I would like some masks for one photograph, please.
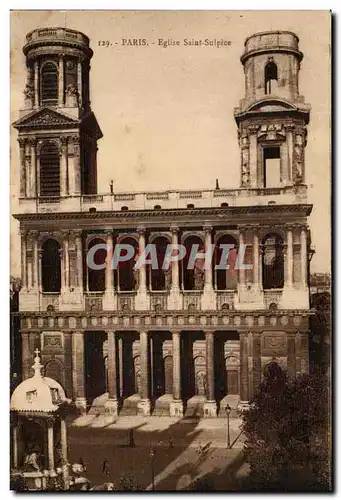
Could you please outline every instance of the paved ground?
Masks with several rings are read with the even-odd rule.
[[[246,473],[242,455],[243,438],[240,434],[241,419],[234,418],[230,420],[230,440],[233,445],[231,450],[226,450],[227,438],[227,427],[225,419],[182,420],[164,417],[120,417],[114,424],[103,416],[87,416],[76,419],[68,427],[69,462],[79,462],[81,457],[87,465],[87,477],[94,484],[100,484],[106,481],[117,482],[121,476],[132,477],[141,490],[152,489],[152,477],[154,476],[155,489],[159,491],[171,491],[184,489],[197,478],[205,478],[205,481],[213,482],[216,490],[234,489],[234,480],[237,475]],[[134,428],[135,448],[128,447],[130,428]],[[108,462],[108,475],[102,472],[104,461]],[[153,448],[155,452],[154,459],[149,455]],[[205,451],[198,452],[201,447]]]

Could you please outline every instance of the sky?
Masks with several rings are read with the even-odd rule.
[[[308,135],[305,166],[308,189],[308,202],[314,205],[309,221],[315,253],[311,265],[312,272],[329,272],[331,253],[330,194],[331,163],[330,140],[330,83],[330,19],[328,11],[76,11],[13,11],[11,15],[11,122],[16,120],[24,103],[23,91],[26,83],[25,58],[22,49],[29,31],[36,28],[61,26],[83,31],[90,39],[90,45],[94,52],[91,62],[90,83],[91,105],[104,136],[98,143],[98,192],[108,192],[111,179],[116,191],[129,191],[214,188],[216,178],[221,188],[239,188],[240,174],[240,156],[233,110],[244,96],[244,74],[240,59],[246,37],[256,32],[271,30],[289,30],[298,34],[300,50],[304,53],[300,74],[300,93],[312,107]],[[19,152],[16,129],[11,128],[11,212],[18,213],[19,167]],[[11,218],[11,275],[20,276],[20,249],[17,223]],[[183,39],[225,40],[226,44],[221,48],[184,46]],[[148,46],[122,45],[122,39],[148,39]],[[161,40],[180,41],[182,45],[164,47],[157,42]],[[98,43],[102,41],[112,43],[107,47]]]

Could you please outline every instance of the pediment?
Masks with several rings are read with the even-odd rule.
[[[44,109],[35,110],[27,115],[14,122],[13,126],[18,129],[33,129],[37,128],[41,129],[62,128],[74,128],[79,126],[80,122],[79,120],[60,112],[58,112],[54,109],[47,107],[42,108]]]
[[[265,99],[254,103],[245,110],[246,113],[253,112],[279,112],[291,110],[297,110],[297,108],[291,103],[287,101],[280,99]]]

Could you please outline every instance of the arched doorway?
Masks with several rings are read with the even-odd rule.
[[[105,358],[103,350],[103,345],[107,337],[106,332],[89,331],[91,332],[85,332],[84,339],[85,355],[86,393],[86,397],[90,404],[96,398],[106,392],[107,388],[107,378],[105,364]]]
[[[64,367],[63,363],[59,360],[54,359],[49,361],[48,361],[45,366],[45,377],[48,377],[53,379],[57,381],[63,388],[64,386]]]
[[[164,358],[164,377],[165,381],[164,386],[164,393],[167,394],[172,394],[173,392],[173,356],[169,355]]]
[[[204,357],[200,356],[198,356],[194,358],[195,383],[195,395],[201,396],[205,396],[206,394],[206,370],[205,361]]]

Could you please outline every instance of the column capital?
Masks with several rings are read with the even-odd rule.
[[[172,234],[177,234],[179,232],[179,228],[178,226],[174,224],[174,225],[172,224],[169,229],[170,230]]]
[[[28,233],[28,230],[26,229],[20,229],[19,232],[21,237],[27,237]]]
[[[178,329],[180,330],[176,330],[172,329],[172,335],[179,336],[181,335],[181,331],[183,330]]]
[[[20,138],[19,136],[18,141],[20,148],[23,148],[25,145],[27,141],[27,138],[21,137]]]
[[[104,235],[108,238],[109,237],[113,237],[113,231],[112,229],[108,229],[104,231]]]
[[[62,136],[61,135],[60,140],[62,147],[66,147],[67,146],[69,137],[67,136]]]
[[[203,229],[206,235],[207,234],[211,234],[211,233],[213,230],[213,226],[208,223],[204,223],[203,228]]]
[[[214,335],[214,331],[212,330],[205,330],[205,337],[215,336]]]
[[[139,225],[137,228],[137,233],[140,235],[144,235],[146,231],[146,227],[143,225]]]
[[[70,234],[70,231],[68,230],[62,230],[61,233],[62,238],[64,241],[68,239]]]
[[[46,420],[46,421],[48,428],[52,428],[51,427],[53,428],[55,422],[55,418],[53,416],[49,416]]]

